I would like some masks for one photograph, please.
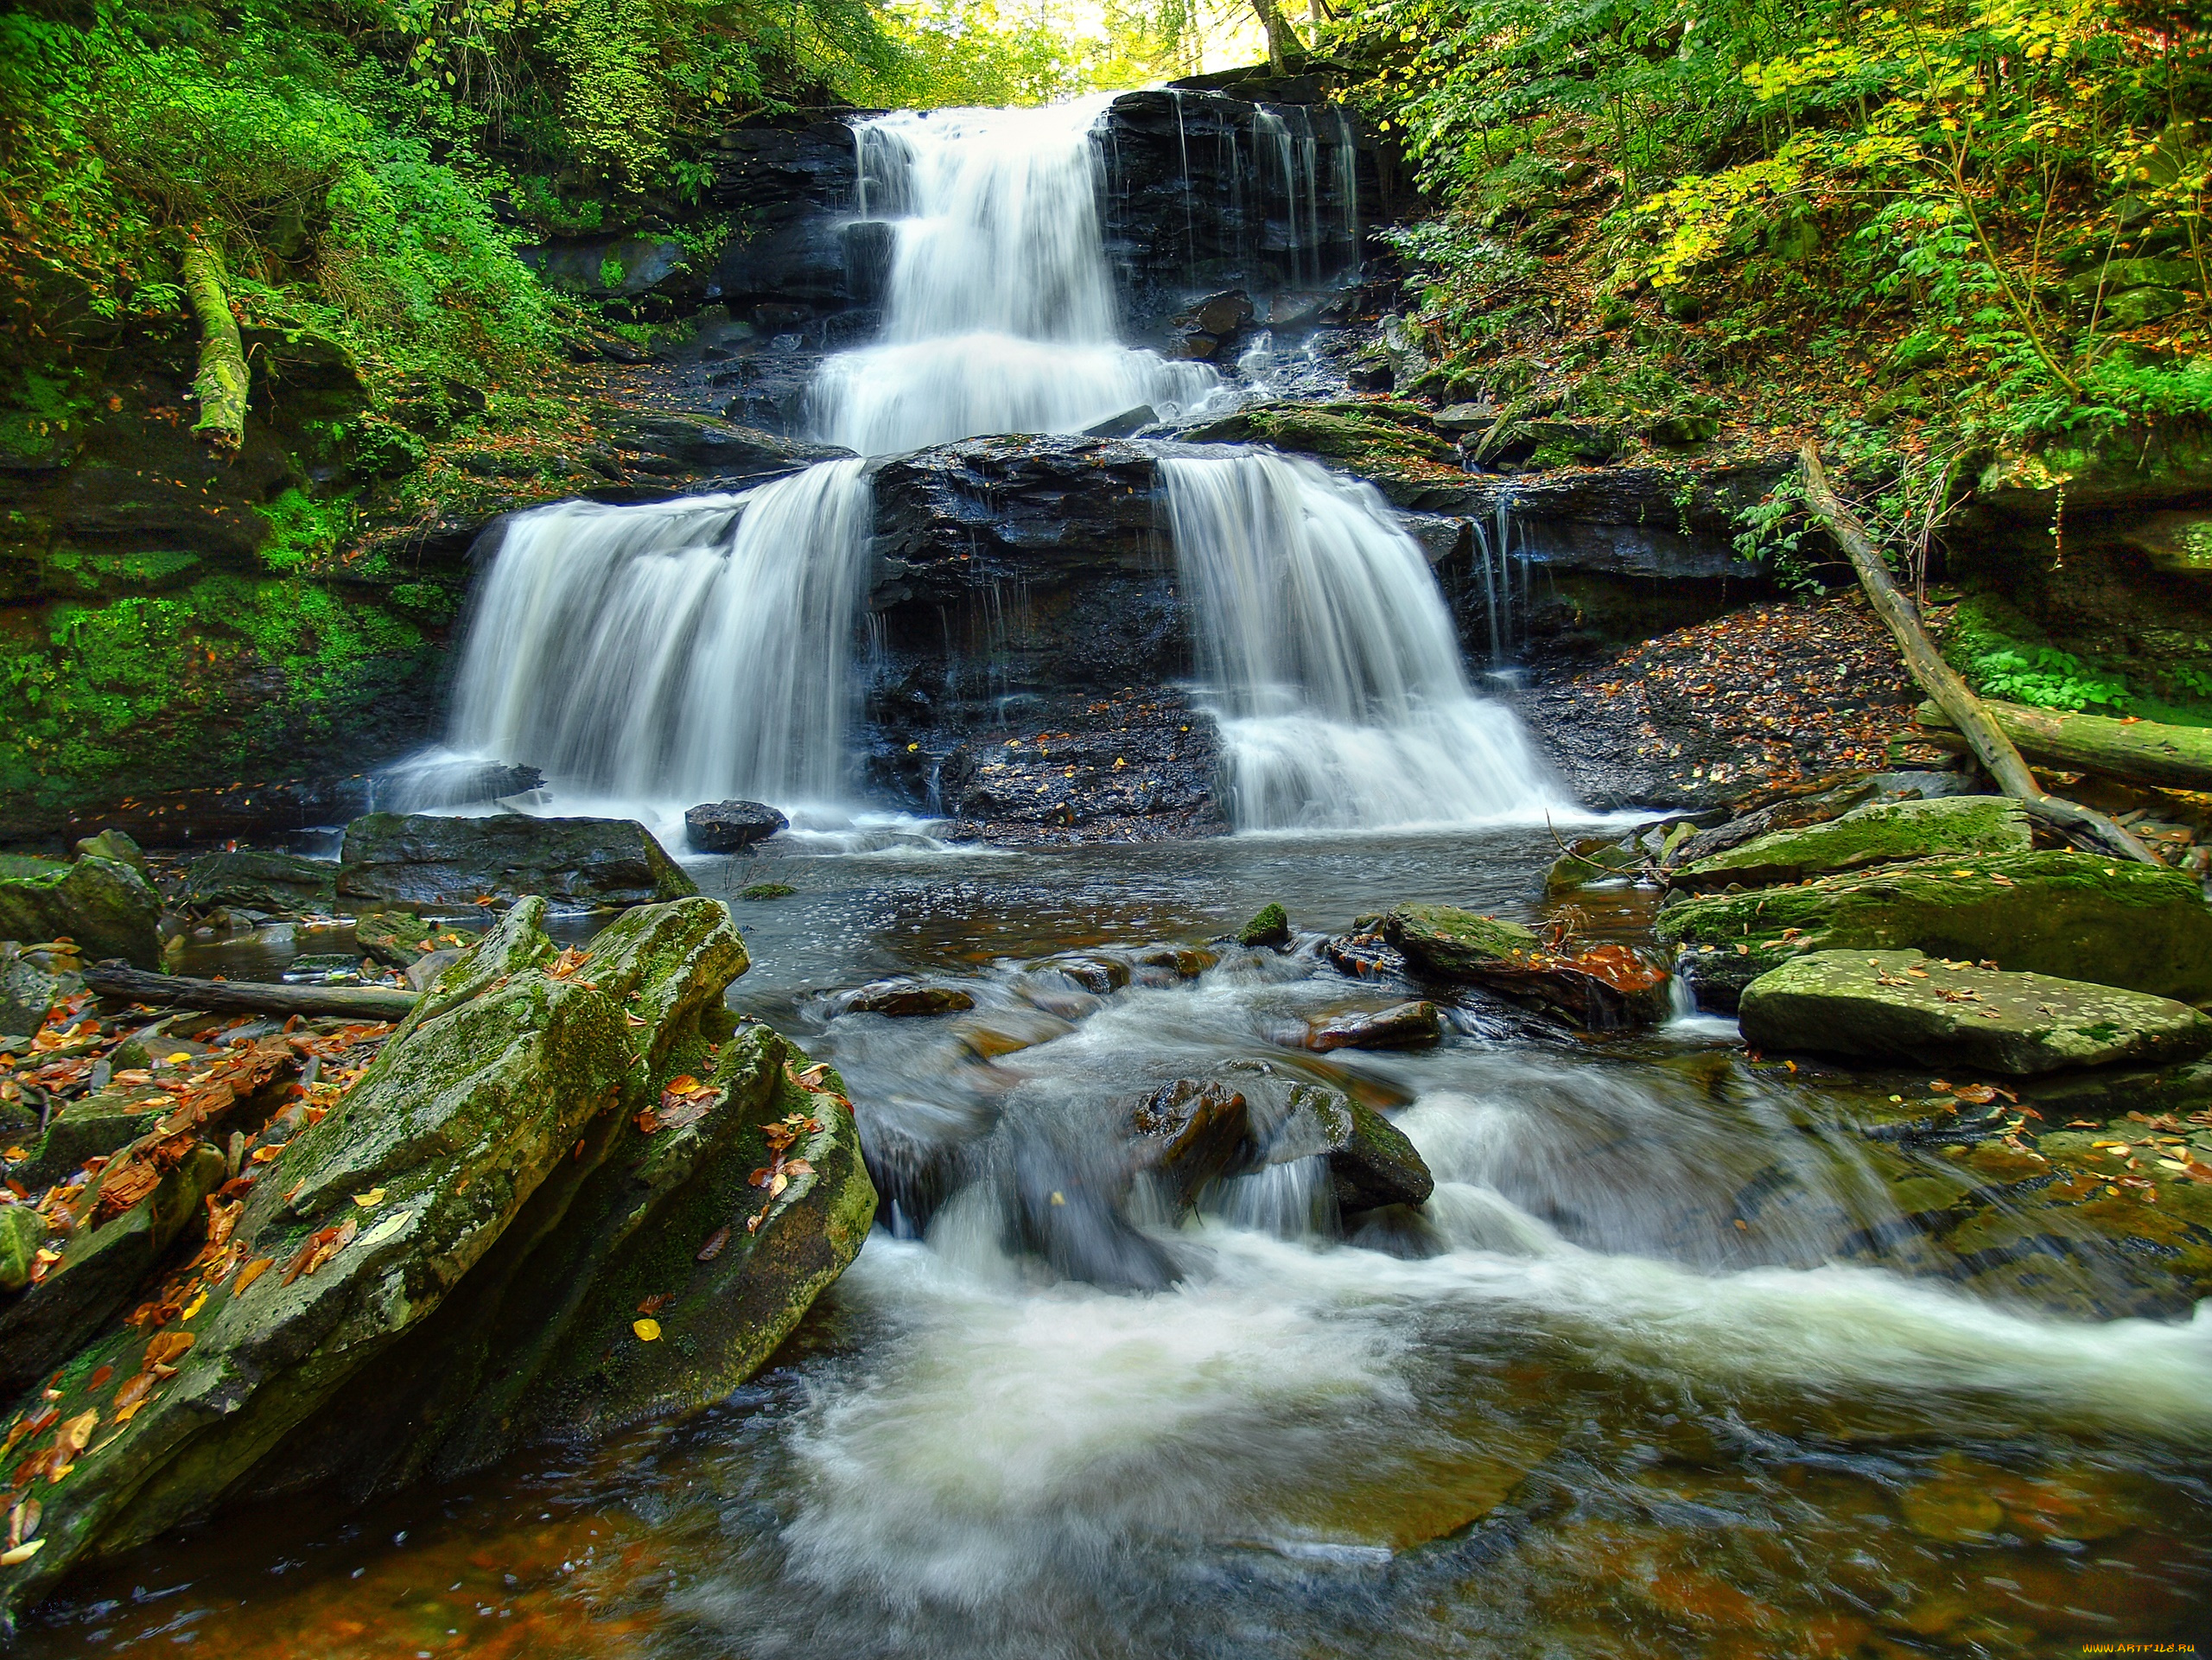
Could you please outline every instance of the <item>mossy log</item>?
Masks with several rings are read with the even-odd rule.
[[[2086,771],[2126,782],[2196,791],[2212,791],[2212,729],[2118,719],[1985,700],[1983,707],[2002,731],[2025,756],[2044,765]],[[1923,727],[1955,729],[1956,724],[1937,703],[1921,703],[1916,716]]]
[[[1847,556],[1876,614],[1891,632],[1914,679],[1941,706],[1964,735],[1975,756],[2003,792],[2016,798],[2031,816],[2134,862],[2154,866],[2158,862],[2140,842],[2107,816],[2044,792],[2018,751],[1959,674],[1944,660],[1926,633],[1910,601],[1897,588],[1865,526],[1831,489],[1815,446],[1808,440],[1800,448],[1806,503]]]
[[[211,980],[137,971],[116,960],[99,963],[84,972],[85,985],[100,995],[152,1005],[224,1013],[334,1015],[375,1021],[397,1021],[410,1013],[420,999],[416,992],[372,987],[312,986]]]
[[[194,386],[201,413],[193,429],[230,449],[242,445],[250,381],[239,330],[230,305],[219,255],[205,244],[194,243],[185,251],[181,262],[185,287],[202,332],[198,370]]]

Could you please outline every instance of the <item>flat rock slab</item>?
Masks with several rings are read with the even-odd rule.
[[[1668,906],[1656,921],[1661,939],[1684,950],[1680,969],[1707,1007],[1732,1009],[1743,988],[1800,953],[1827,950],[1904,950],[2113,986],[2194,1003],[2212,1000],[2212,917],[2196,879],[2185,873],[2069,850],[1924,860],[1808,881],[1798,886],[1706,896]]]
[[[1745,1040],[1764,1048],[1918,1061],[1938,1066],[1962,1066],[2019,1077],[2119,1062],[2185,1060],[2212,1050],[2212,1020],[2184,1003],[2138,992],[2030,972],[1993,970],[1908,951],[1868,951],[1838,950],[1808,953],[1758,978],[1741,995],[1740,1017]]]
[[[1344,1048],[1379,1049],[1424,1046],[1438,1043],[1443,1036],[1442,1021],[1434,1002],[1415,1000],[1376,1012],[1345,1014],[1313,1028],[1308,1038],[1308,1046],[1324,1052]]]
[[[1673,885],[1697,891],[1719,889],[1732,884],[1761,887],[1917,859],[1988,854],[2025,854],[2032,851],[2032,836],[2026,817],[2015,801],[1996,796],[1869,803],[1823,823],[1778,830],[1680,868],[1670,878]]]
[[[477,817],[374,814],[353,820],[346,831],[337,891],[346,897],[416,905],[469,904],[486,896],[498,900],[534,893],[558,903],[619,908],[690,897],[699,890],[642,824],[627,819],[539,818],[513,813]]]
[[[184,910],[201,913],[219,907],[248,908],[277,914],[328,908],[334,900],[339,867],[333,863],[273,851],[242,850],[206,854],[190,863],[178,902]]]

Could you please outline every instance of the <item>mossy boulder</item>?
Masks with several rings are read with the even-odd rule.
[[[60,995],[56,976],[10,949],[0,949],[0,1037],[35,1034]]]
[[[1671,885],[1695,891],[1716,890],[1732,884],[1758,887],[1916,859],[1984,854],[2024,854],[2032,850],[2032,833],[2018,803],[2004,797],[1958,797],[1868,804],[1821,824],[1778,830],[1672,872]]]
[[[1500,964],[1541,951],[1542,943],[1533,931],[1521,925],[1445,905],[1419,904],[1399,906],[1383,918],[1379,930],[1388,943],[1403,953],[1416,968],[1446,978],[1470,978]]]
[[[37,1251],[43,1246],[48,1234],[47,1224],[35,1208],[29,1204],[0,1205],[0,1293],[19,1293],[27,1286]]]
[[[1965,1067],[2020,1077],[2126,1061],[2159,1063],[2190,1059],[2212,1049],[2212,1020],[2187,1004],[2138,992],[2038,974],[1990,970],[1910,951],[1868,951],[1837,950],[1801,956],[1756,980],[1741,994],[1740,1017],[1745,1040],[1764,1048],[1913,1061],[1943,1068]]]
[[[2212,917],[2196,881],[2183,872],[2063,850],[1917,861],[1775,888],[1691,899],[1662,910],[1656,926],[1662,939],[1682,951],[1681,970],[1707,1006],[1731,1009],[1749,983],[1799,954],[1825,950],[1918,950],[1935,956],[2118,987],[2191,1003],[2212,1001]]]
[[[350,898],[412,905],[469,904],[487,897],[499,901],[527,893],[583,907],[623,907],[669,901],[697,894],[697,887],[642,824],[632,820],[537,817],[506,812],[480,818],[373,813],[351,822],[345,835],[337,892]]]
[[[180,908],[195,913],[234,907],[281,914],[328,908],[334,901],[338,865],[274,851],[241,850],[207,854],[190,862],[178,900]]]
[[[630,912],[579,954],[561,952],[543,932],[544,900],[524,898],[417,1004],[342,1103],[263,1167],[224,1249],[189,1270],[184,1313],[159,1333],[168,1372],[116,1434],[99,1439],[48,1491],[42,1553],[0,1574],[0,1606],[22,1606],[86,1552],[127,1549],[231,1496],[352,1476],[370,1487],[534,1434],[591,1429],[721,1395],[758,1364],[856,1249],[874,1207],[841,1091],[765,1029],[735,1043],[721,995],[746,956],[723,906],[701,897]],[[60,1388],[65,1413],[112,1408],[90,1378],[130,1377],[151,1358],[144,1336],[111,1321],[85,1343],[79,1320]],[[603,1364],[617,1307],[627,1329],[645,1278],[698,1315],[636,1368]],[[662,1285],[658,1263],[680,1244],[699,1274],[688,1286]],[[756,1187],[749,1178],[780,1156],[785,1183]],[[151,1239],[133,1272],[113,1276],[127,1291],[157,1253]],[[36,1288],[71,1282],[73,1264]],[[491,1415],[492,1379],[507,1406]]]
[[[1236,935],[1237,944],[1248,949],[1281,949],[1291,944],[1292,933],[1286,911],[1281,903],[1271,901],[1245,922]]]
[[[1264,1127],[1263,1163],[1273,1165],[1314,1156],[1326,1157],[1338,1209],[1346,1216],[1386,1206],[1424,1204],[1433,1192],[1434,1178],[1408,1137],[1374,1110],[1337,1091],[1312,1084],[1297,1084],[1289,1092],[1286,1110]]]
[[[14,861],[15,868],[0,873],[0,938],[29,944],[66,937],[74,941],[87,961],[120,957],[142,969],[160,968],[160,942],[156,931],[161,910],[160,898],[143,875],[129,865],[102,857],[85,856],[68,865],[40,861]]]

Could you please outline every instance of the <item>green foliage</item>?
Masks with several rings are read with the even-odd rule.
[[[1654,296],[1718,353],[1700,372],[1754,376],[1845,321],[1859,339],[1909,337],[1891,368],[1957,387],[1948,418],[1999,436],[2203,416],[2212,352],[2212,15],[2174,0],[1824,0],[1788,8],[1730,0],[1687,11],[1675,0],[1388,0],[1340,25],[1333,46],[1369,67],[1363,98],[1379,121],[1398,130],[1452,226],[1400,245],[1431,286],[1427,315],[1447,339],[1497,340],[1513,325],[1474,299],[1487,284],[1461,256],[1466,235],[1550,253],[1565,225],[1581,230],[1576,261],[1599,298]],[[1885,414],[1927,410],[1924,389],[1897,391]]]
[[[2125,715],[2135,703],[2123,677],[2102,675],[2088,668],[2072,654],[2047,646],[2023,649],[2010,647],[1977,655],[1967,662],[1967,677],[1982,696],[2047,708],[2081,710],[2094,705]]]

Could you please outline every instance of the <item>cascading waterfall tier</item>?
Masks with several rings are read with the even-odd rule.
[[[1217,459],[1167,459],[1160,464],[1175,550],[1193,618],[1202,675],[1221,726],[1231,811],[1238,828],[1377,828],[1522,817],[1564,804],[1512,713],[1471,692],[1449,614],[1422,553],[1371,487],[1344,481],[1304,459],[1254,451]]]
[[[852,704],[851,639],[866,577],[872,498],[860,461],[839,461],[746,492],[623,508],[569,501],[522,515],[510,525],[475,607],[456,686],[451,744],[467,754],[525,756],[567,788],[620,799],[685,804],[742,796],[796,805],[836,802],[846,794],[845,735]]]
[[[823,366],[810,398],[819,436],[866,455],[896,453],[959,438],[1002,432],[1073,432],[1143,404],[1167,414],[1192,405],[1219,388],[1218,376],[1201,364],[1170,361],[1118,343],[1114,290],[1103,252],[1096,206],[1097,164],[1090,134],[1111,96],[1038,109],[899,111],[855,125],[861,216],[887,219],[893,236],[883,334],[877,345],[835,355]]]

